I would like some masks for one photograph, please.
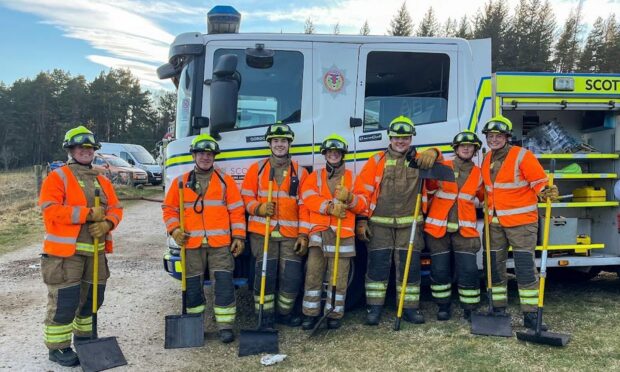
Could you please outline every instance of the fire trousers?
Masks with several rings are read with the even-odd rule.
[[[72,334],[81,337],[90,337],[92,332],[92,311],[93,295],[92,291],[93,261],[93,256],[78,253],[66,258],[43,254],[41,260],[41,271],[43,279],[48,289],[48,298],[46,318],[44,324],[44,340],[47,347],[51,350],[70,347]],[[98,288],[97,309],[99,309],[104,300],[106,281],[109,277],[109,270],[105,254],[102,251],[99,255],[98,276]]]
[[[204,313],[206,301],[203,288],[204,278],[204,273],[208,265],[209,274],[214,290],[214,294],[213,309],[218,329],[231,329],[235,320],[236,314],[235,289],[233,282],[234,260],[229,246],[214,248],[203,246],[197,249],[186,249],[187,278],[187,313]]]
[[[448,232],[442,237],[438,239],[428,234],[427,241],[431,255],[431,289],[434,300],[439,304],[447,304],[451,303],[452,285],[451,252],[454,252],[454,261],[458,285],[459,298],[463,309],[475,309],[480,301],[479,273],[475,256],[481,247],[480,237],[464,237],[458,232]]]

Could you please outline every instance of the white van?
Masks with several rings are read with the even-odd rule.
[[[102,148],[97,152],[104,154],[112,154],[121,158],[131,164],[147,172],[148,176],[148,183],[154,185],[158,185],[162,183],[162,167],[157,163],[153,157],[143,146],[134,144],[111,143],[101,142]]]

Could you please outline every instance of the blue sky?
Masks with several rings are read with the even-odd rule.
[[[206,14],[216,4],[233,5],[242,15],[241,32],[302,32],[305,20],[311,17],[319,33],[331,33],[335,24],[339,23],[341,33],[357,34],[366,19],[369,23],[372,34],[384,35],[391,19],[403,0],[339,0],[335,1],[315,0],[292,0],[287,2],[271,0],[203,1],[181,0],[0,0],[0,43],[2,50],[0,57],[0,80],[9,85],[18,78],[33,77],[39,72],[59,68],[69,71],[74,75],[83,74],[89,80],[112,67],[129,68],[140,80],[143,87],[150,89],[171,89],[171,84],[159,81],[155,74],[155,68],[166,62],[168,46],[176,34],[191,31],[206,32]],[[431,4],[440,22],[449,18],[460,19],[465,13],[472,18],[486,0],[453,1],[445,0],[408,0],[407,5],[414,21],[414,28]],[[620,14],[620,0],[584,0],[584,23],[590,26],[597,16],[607,17],[611,13]],[[560,26],[578,0],[551,0],[557,22]],[[512,10],[519,0],[507,0]]]

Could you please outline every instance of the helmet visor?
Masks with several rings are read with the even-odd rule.
[[[193,144],[192,151],[197,152],[205,152],[209,151],[214,153],[217,152],[217,144],[211,141],[205,140],[197,142],[198,143]]]
[[[415,135],[415,129],[410,124],[400,122],[402,123],[394,123],[389,126],[388,136],[410,136]]]
[[[85,134],[80,134],[73,136],[70,142],[73,145],[79,145],[85,147],[96,147],[97,145],[95,138],[93,134],[83,133]]]
[[[455,143],[460,144],[477,144],[478,141],[473,133],[459,133],[455,138]]]
[[[488,122],[485,128],[485,133],[490,132],[506,133],[510,133],[511,129],[509,128],[508,124],[501,122],[497,121]]]
[[[324,151],[332,149],[337,150],[341,150],[339,151],[345,152],[347,151],[346,146],[342,141],[337,140],[333,139],[328,139],[330,140],[326,140],[323,144],[323,149]]]

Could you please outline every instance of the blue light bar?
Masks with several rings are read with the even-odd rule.
[[[207,15],[207,30],[209,34],[232,33],[238,33],[240,24],[241,14],[231,6],[217,5],[210,10]]]

